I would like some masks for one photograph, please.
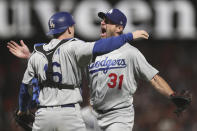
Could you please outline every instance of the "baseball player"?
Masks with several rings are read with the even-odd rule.
[[[33,131],[47,131],[52,130],[65,131],[81,131],[85,130],[85,125],[81,117],[79,104],[82,100],[79,88],[81,84],[81,69],[89,64],[91,60],[102,54],[108,53],[113,50],[118,48],[133,39],[140,38],[148,38],[148,34],[144,31],[125,34],[118,37],[113,37],[106,39],[102,39],[98,41],[86,43],[74,37],[74,26],[75,22],[70,14],[66,12],[58,12],[52,16],[49,20],[49,30],[48,35],[52,35],[55,37],[47,44],[42,43],[34,45],[35,50],[29,59],[27,68],[24,75],[19,94],[19,110],[18,115],[24,114],[27,110],[27,101],[30,97],[27,90],[27,86],[31,83],[32,79],[36,77],[38,80],[40,89],[39,98],[39,103],[38,109],[35,114],[35,121],[33,125]]]
[[[162,77],[158,75],[159,71],[148,63],[142,53],[136,48],[127,43],[123,46],[107,54],[101,56],[97,56],[94,62],[88,66],[90,82],[90,90],[91,104],[93,108],[97,114],[98,123],[102,130],[107,131],[122,131],[120,130],[128,131],[132,131],[134,122],[133,96],[137,88],[137,83],[136,78],[139,78],[149,82],[153,85],[153,87],[165,96],[170,97],[174,92],[171,88]],[[106,13],[100,12],[99,11],[98,16],[102,19],[101,24],[101,38],[105,38],[113,36],[119,36],[123,31],[126,25],[127,21],[126,17],[120,10],[116,9],[112,9]]]

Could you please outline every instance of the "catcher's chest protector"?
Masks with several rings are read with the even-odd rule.
[[[54,49],[47,51],[46,52],[43,48],[43,45],[37,46],[36,45],[35,50],[41,53],[46,57],[48,61],[48,65],[45,67],[44,67],[46,70],[46,80],[42,82],[39,82],[39,85],[41,89],[44,87],[50,87],[64,89],[74,89],[74,86],[72,85],[63,84],[56,82],[53,81],[53,73],[52,58],[54,53],[59,46],[68,41],[69,40],[63,40],[61,41],[60,41]]]

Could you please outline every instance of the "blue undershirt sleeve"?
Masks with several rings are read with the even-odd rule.
[[[133,34],[131,33],[126,33],[128,34],[123,34],[119,36],[117,36],[101,39],[97,41],[96,42],[93,48],[93,57],[94,57],[108,53],[114,50],[119,48],[127,42],[129,42],[133,40]]]
[[[19,96],[19,110],[24,112],[27,111],[29,101],[31,100],[31,97],[28,92],[28,88],[27,85],[22,83],[20,87]]]

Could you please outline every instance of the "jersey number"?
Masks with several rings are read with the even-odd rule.
[[[60,84],[62,81],[62,74],[58,72],[53,72],[53,77],[58,77],[59,80],[58,81]],[[55,67],[61,68],[61,65],[59,63],[55,62],[54,63],[53,61],[52,66]],[[46,72],[48,68],[48,64],[46,64],[44,68],[45,72]]]
[[[118,77],[115,73],[111,73],[110,75],[109,73],[110,80],[111,78],[110,83],[107,83],[108,87],[110,88],[114,88],[116,85],[117,77]],[[120,90],[122,86],[123,79],[124,75],[120,75],[119,77],[119,81],[118,88]]]

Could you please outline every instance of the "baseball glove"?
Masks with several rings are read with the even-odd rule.
[[[22,115],[21,116],[17,115],[18,109],[16,109],[13,115],[15,122],[26,131],[32,131],[32,128],[34,120],[35,117],[33,113],[30,112],[30,113]]]
[[[171,101],[176,105],[176,110],[173,112],[179,117],[186,108],[188,108],[188,107],[190,104],[192,99],[191,94],[188,90],[184,90],[178,93],[176,93],[170,96]]]

